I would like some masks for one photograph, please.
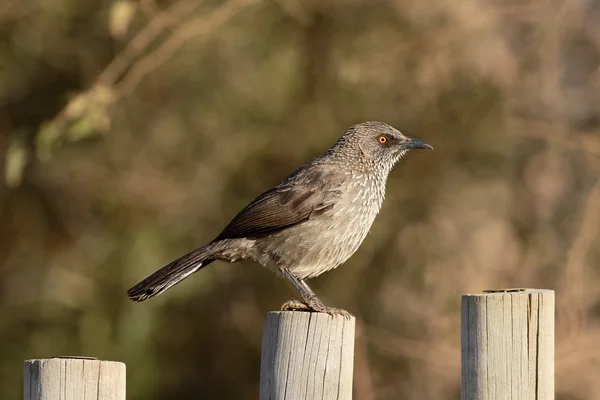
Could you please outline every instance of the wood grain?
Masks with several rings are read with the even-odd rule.
[[[350,400],[352,396],[352,384],[354,353],[355,321],[353,317],[348,319],[338,315],[333,317],[327,314],[303,312],[271,312],[267,314],[264,327],[261,364],[260,400],[293,400],[297,399],[326,400]]]
[[[554,399],[554,291],[529,289],[507,289],[499,291],[488,291],[482,294],[469,294],[462,297],[461,361],[462,369],[462,400],[497,400],[502,399],[537,400]]]
[[[126,376],[125,364],[121,362],[105,361],[89,358],[68,358],[56,357],[58,358],[26,360],[24,366],[24,400],[125,400]]]

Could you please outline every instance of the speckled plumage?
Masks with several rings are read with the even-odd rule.
[[[337,267],[353,255],[365,238],[383,203],[387,177],[398,160],[413,148],[432,148],[420,140],[407,138],[391,126],[380,122],[366,122],[352,127],[325,153],[294,171],[278,185],[261,195],[242,210],[212,242],[174,261],[141,282],[127,292],[132,300],[141,301],[160,293],[215,260],[234,262],[246,259],[253,260],[281,276],[287,277],[299,291],[307,307],[312,310],[330,312],[334,310],[324,306],[306,285],[305,280]]]

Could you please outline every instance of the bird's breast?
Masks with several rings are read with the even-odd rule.
[[[381,206],[383,198],[379,188],[375,188],[367,183],[348,184],[338,199],[334,203],[333,207],[323,214],[297,225],[288,228],[261,241],[258,245],[262,254],[269,254],[262,260],[256,260],[272,269],[276,269],[273,260],[279,265],[288,267],[297,277],[304,279],[313,277],[338,266],[354,254],[365,238]]]

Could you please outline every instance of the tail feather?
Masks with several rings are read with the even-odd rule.
[[[215,260],[209,258],[211,253],[205,246],[187,254],[165,266],[146,278],[127,291],[130,300],[137,302],[142,302],[163,292],[181,281],[193,273],[203,268]]]

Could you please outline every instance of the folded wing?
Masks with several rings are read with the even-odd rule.
[[[236,215],[215,240],[215,241],[228,238],[253,237],[269,234],[319,216],[333,208],[335,199],[340,196],[336,186],[339,186],[339,181],[317,178],[323,178],[322,173],[318,176],[308,177],[303,183],[287,187],[284,183],[262,194]]]

